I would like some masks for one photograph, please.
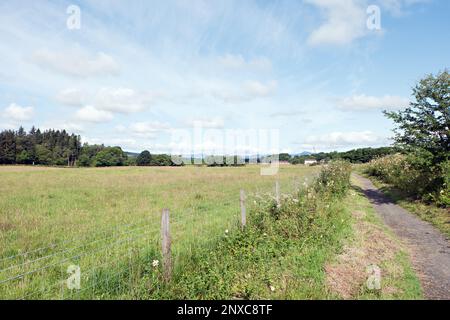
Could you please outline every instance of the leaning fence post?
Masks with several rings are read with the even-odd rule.
[[[280,206],[280,197],[279,182],[280,181],[276,180],[275,185],[275,192],[276,202],[277,206]]]
[[[240,190],[240,198],[241,216],[241,223],[243,229],[246,225],[246,215],[245,198],[245,194],[244,190]]]
[[[164,281],[168,281],[171,279],[172,269],[171,246],[170,226],[169,217],[169,209],[163,209],[162,214],[161,226],[162,246],[162,261]]]

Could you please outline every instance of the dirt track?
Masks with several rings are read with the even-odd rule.
[[[420,219],[394,203],[373,185],[371,181],[367,179],[355,174],[359,186],[370,201],[378,214],[382,217],[384,221],[400,239],[404,241],[411,250],[412,258],[412,262],[421,280],[424,294],[427,299],[443,299],[450,300],[450,242],[444,235],[427,222]]]

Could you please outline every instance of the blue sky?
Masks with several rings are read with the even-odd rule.
[[[42,128],[62,128],[81,135],[84,141],[120,146],[129,151],[170,152],[173,143],[171,133],[180,128],[189,130],[199,125],[208,130],[250,129],[274,129],[279,131],[280,149],[288,152],[345,150],[357,147],[388,145],[393,124],[380,113],[384,109],[395,109],[407,105],[413,84],[427,73],[435,73],[450,66],[450,1],[441,0],[378,0],[234,1],[230,0],[192,1],[97,1],[0,1],[0,129],[36,126]],[[381,15],[381,30],[369,30],[366,25],[368,5],[378,5]],[[80,8],[81,20],[79,29],[67,29],[67,7],[73,4]]]

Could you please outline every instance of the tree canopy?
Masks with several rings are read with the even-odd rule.
[[[448,160],[450,156],[450,73],[446,70],[435,76],[431,74],[419,81],[413,89],[413,93],[415,100],[406,109],[396,112],[385,112],[386,116],[394,121],[397,126],[394,139],[398,145],[410,151],[426,152],[432,159],[432,163],[435,164]]]
[[[148,150],[145,150],[138,155],[136,159],[136,165],[141,166],[148,166],[151,164],[152,158],[152,157],[150,153]]]
[[[81,152],[81,148],[80,137],[73,134],[69,134],[64,130],[47,130],[43,132],[32,127],[28,134],[21,126],[18,131],[8,130],[0,132],[0,164],[28,164],[63,165],[73,166]]]

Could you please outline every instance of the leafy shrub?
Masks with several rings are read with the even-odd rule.
[[[439,166],[433,166],[432,161],[432,156],[425,152],[415,152],[407,155],[397,154],[387,156],[373,160],[365,167],[365,172],[369,175],[376,177],[404,192],[409,196],[435,202],[442,205],[448,205],[448,175],[449,167],[448,162],[444,162],[444,164]]]
[[[315,182],[315,187],[316,191],[335,195],[340,196],[344,195],[348,189],[350,185],[350,181],[351,167],[349,163],[344,161],[335,161],[324,167],[323,167],[318,177]]]
[[[436,199],[437,204],[440,205],[449,207],[450,205],[450,160],[441,164],[441,168],[442,176],[444,182],[441,189],[439,191],[438,195]]]

